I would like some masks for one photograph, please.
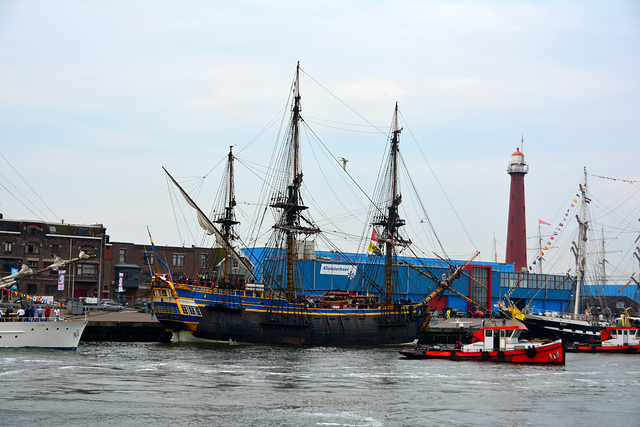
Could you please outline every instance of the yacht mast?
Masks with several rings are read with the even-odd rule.
[[[541,225],[539,220],[538,225],[538,241],[539,245],[538,254],[542,253],[542,244]],[[542,265],[543,261],[542,255],[538,261],[538,264],[539,274],[543,273]]]
[[[606,243],[605,239],[604,228],[601,229],[602,237],[602,283],[601,283],[603,286],[607,284],[606,265],[607,261],[606,250]]]
[[[573,249],[576,259],[577,279],[574,306],[574,314],[576,315],[580,313],[581,303],[581,289],[584,284],[584,280],[586,267],[585,251],[587,239],[588,221],[586,217],[586,205],[589,200],[587,194],[587,172],[585,166],[584,171],[584,183],[580,185],[581,197],[580,215],[576,216],[579,226],[578,245],[574,241],[572,251]]]

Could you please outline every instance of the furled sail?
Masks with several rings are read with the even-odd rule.
[[[69,260],[64,260],[58,257],[56,257],[53,263],[47,267],[37,271],[34,271],[26,265],[22,265],[22,268],[18,272],[0,279],[0,288],[11,286],[17,282],[21,278],[40,274],[51,270],[56,271],[60,268],[73,263],[95,257],[95,255],[87,255],[85,252],[81,251],[77,257]]]

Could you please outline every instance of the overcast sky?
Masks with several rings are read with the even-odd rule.
[[[350,159],[347,168],[364,189],[372,192],[396,100],[405,125],[401,149],[425,208],[449,256],[464,259],[478,249],[481,261],[504,260],[509,186],[506,169],[511,153],[520,146],[531,169],[525,180],[529,247],[536,247],[539,218],[553,225],[542,231],[550,235],[575,194],[585,166],[590,174],[640,181],[640,1],[269,1],[0,1],[0,210],[6,218],[105,224],[113,241],[148,243],[147,224],[158,245],[200,244],[176,220],[162,165],[180,179],[207,175],[207,182],[196,196],[206,212],[210,209],[230,144],[239,157],[237,190],[241,220],[251,219],[261,181],[256,174],[268,164],[280,124],[268,126],[284,110],[297,61],[301,61],[303,115],[333,156]],[[589,176],[594,206],[616,206],[621,242],[607,242],[628,260],[622,268],[637,271],[629,251],[638,232],[638,185]],[[352,199],[351,191],[324,187],[319,169],[311,167],[321,155],[303,147],[306,193],[318,195],[308,203],[338,217],[340,205],[329,202],[329,195]],[[363,227],[344,225],[348,234],[360,235]]]

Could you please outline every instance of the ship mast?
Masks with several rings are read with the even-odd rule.
[[[581,302],[581,289],[584,284],[584,280],[586,267],[585,249],[587,240],[588,221],[586,217],[586,205],[589,200],[587,194],[587,172],[585,166],[584,171],[584,183],[580,184],[581,198],[580,216],[576,215],[576,218],[579,224],[579,228],[578,243],[573,242],[572,250],[574,253],[576,260],[577,279],[574,306],[574,315],[580,314]]]
[[[235,220],[234,208],[236,205],[234,187],[234,174],[233,165],[234,157],[232,153],[232,147],[231,145],[228,156],[227,171],[227,185],[225,189],[226,194],[225,201],[224,216],[214,221],[216,223],[220,224],[222,237],[224,237],[224,241],[230,243],[234,237],[232,227],[240,222]],[[229,268],[230,260],[228,256],[227,245],[224,245],[226,253],[225,255],[224,270],[224,282],[229,282]]]
[[[406,245],[411,242],[403,241],[398,234],[398,231],[405,223],[404,219],[400,218],[398,211],[402,198],[398,186],[398,168],[399,136],[402,130],[398,125],[398,104],[396,103],[394,112],[392,137],[390,143],[389,163],[387,173],[385,178],[387,181],[383,188],[390,192],[386,198],[388,206],[382,208],[382,213],[377,221],[373,222],[373,225],[382,227],[383,231],[379,240],[384,243],[385,250],[384,301],[385,304],[391,304],[394,291],[394,271],[393,267],[396,254],[395,246],[400,245]],[[383,213],[386,207],[386,215]]]
[[[286,190],[286,195],[278,194],[270,207],[283,210],[279,222],[273,227],[285,233],[286,265],[286,293],[288,301],[294,301],[297,295],[296,288],[296,278],[294,262],[294,258],[297,252],[297,234],[312,234],[321,232],[316,226],[305,227],[301,226],[301,212],[309,208],[302,204],[300,193],[303,175],[300,169],[299,152],[299,125],[301,120],[300,113],[301,112],[299,78],[300,66],[298,61],[293,89],[294,93],[288,145],[290,158],[287,162],[290,169],[290,175],[286,178],[289,183]]]

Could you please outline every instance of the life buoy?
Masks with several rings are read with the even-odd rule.
[[[590,349],[591,352],[595,353],[597,350],[596,346],[594,345],[592,345]]]
[[[497,355],[498,359],[502,359],[506,356],[505,355],[504,351],[501,351],[501,350],[497,352]]]
[[[487,360],[489,360],[490,356],[489,352],[485,351],[484,350],[481,354],[481,358],[486,361]]]
[[[638,351],[631,345],[630,344],[627,350],[628,353],[635,353]]]
[[[456,352],[454,351],[450,351],[450,355],[453,356],[457,355],[456,354]]]
[[[537,351],[535,347],[529,347],[528,349],[527,347],[526,353],[527,357],[532,358],[536,357]]]

